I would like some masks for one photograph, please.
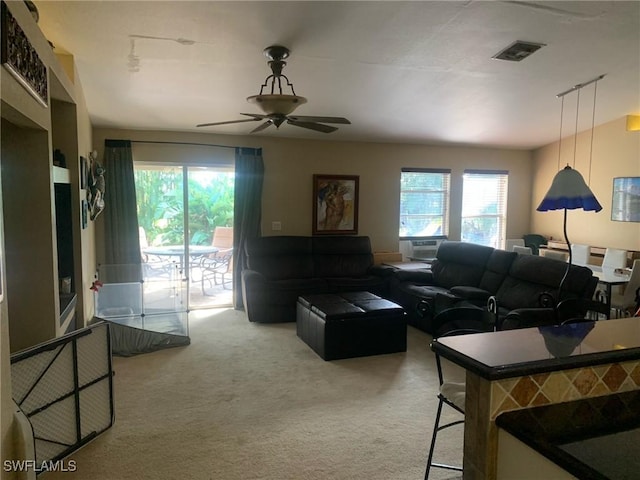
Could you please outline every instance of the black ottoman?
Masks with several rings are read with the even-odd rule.
[[[405,313],[401,306],[368,292],[350,292],[339,294],[318,294],[299,296],[297,304],[297,335],[315,351],[323,360],[331,360],[407,351],[407,327]]]

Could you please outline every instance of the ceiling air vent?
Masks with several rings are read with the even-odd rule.
[[[517,41],[512,44],[495,55],[492,58],[509,61],[513,61],[517,62],[522,60],[530,55],[545,45],[536,43],[520,41]]]

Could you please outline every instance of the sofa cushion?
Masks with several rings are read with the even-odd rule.
[[[497,249],[492,252],[487,261],[483,275],[480,281],[479,287],[482,289],[495,294],[507,275],[513,262],[518,254],[515,252],[510,252]]]
[[[424,300],[433,301],[437,295],[449,295],[449,290],[446,288],[433,285],[428,285],[424,286],[418,285],[414,285],[407,283],[401,285],[400,288],[402,291],[406,293]]]
[[[252,301],[258,300],[272,304],[285,305],[289,305],[296,302],[299,295],[304,294],[309,294],[324,293],[328,291],[327,283],[324,279],[312,278],[303,279],[299,278],[276,280],[264,283],[260,289],[256,289],[251,292]]]
[[[329,236],[325,237],[313,237],[312,241],[314,277],[359,277],[367,275],[369,268],[373,266],[373,258],[369,237],[361,236]]]
[[[538,307],[540,293],[547,292],[556,297],[558,288],[567,268],[567,263],[542,257],[529,255],[518,255],[512,264],[507,276],[496,294],[496,298],[500,306],[507,309]],[[590,289],[594,286],[592,272],[589,268],[572,265],[563,288],[563,297],[580,297],[590,298],[593,293]]]
[[[488,260],[494,249],[490,247],[463,242],[451,241],[445,241],[438,248],[436,259],[432,265],[434,281],[439,287],[450,288],[456,286],[479,286],[481,280]]]
[[[313,278],[312,241],[311,237],[295,236],[274,236],[248,239],[246,244],[247,262],[248,268],[262,273],[267,279],[274,280],[297,278]]]
[[[478,287],[466,286],[457,286],[450,289],[451,293],[457,298],[471,301],[482,302],[482,303],[486,302],[492,293],[484,289]]]

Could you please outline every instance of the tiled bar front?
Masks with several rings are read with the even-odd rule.
[[[493,479],[496,475],[498,439],[495,419],[502,412],[640,389],[640,318],[594,322],[573,350],[560,357],[553,356],[546,347],[549,334],[535,327],[518,331],[487,333],[445,338],[433,342],[432,347],[438,353],[466,369],[466,404],[464,446],[464,480]],[[558,338],[569,338],[577,332],[576,327],[551,327]]]

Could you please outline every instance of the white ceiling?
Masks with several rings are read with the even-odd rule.
[[[239,113],[260,113],[256,106],[246,103],[246,97],[256,94],[270,71],[262,49],[277,43],[292,49],[284,72],[308,103],[295,110],[297,115],[346,116],[353,125],[339,125],[339,130],[328,135],[285,124],[278,130],[273,126],[256,135],[359,141],[469,144],[530,149],[558,140],[561,101],[555,95],[604,73],[608,75],[597,84],[596,125],[640,111],[640,2],[600,1],[565,2],[473,1],[352,2],[144,1],[35,1],[40,13],[40,27],[56,48],[73,54],[94,126],[246,135],[257,124],[247,123],[197,129],[195,124],[244,118]],[[521,62],[504,62],[491,57],[518,39],[547,45]],[[580,90],[579,131],[591,128],[594,85]],[[172,40],[135,38],[135,53],[140,59],[139,72],[128,71],[132,35],[194,40],[194,45],[184,45]],[[564,133],[575,131],[577,93],[565,96]]]

